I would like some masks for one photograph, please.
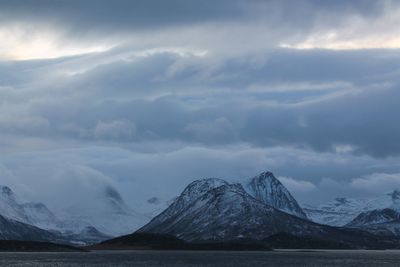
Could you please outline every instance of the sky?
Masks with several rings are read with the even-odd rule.
[[[283,1],[233,0],[145,0],[81,1],[19,0],[15,1],[0,1],[0,183],[10,186],[27,200],[42,201],[55,207],[65,205],[73,194],[75,200],[83,201],[109,186],[116,188],[130,206],[153,197],[169,199],[175,196],[192,180],[209,177],[218,177],[234,182],[241,182],[266,170],[272,171],[289,189],[300,202],[318,204],[337,197],[366,197],[379,195],[400,187],[400,1],[381,0],[330,1],[314,0]]]

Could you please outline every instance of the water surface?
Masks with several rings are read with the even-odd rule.
[[[359,266],[400,266],[400,251],[298,251],[282,250],[284,251],[262,252],[236,252],[174,251],[132,251],[76,253],[0,253],[0,266],[22,266],[26,267],[37,266],[51,267],[55,266],[59,267],[94,266],[144,266],[148,267],[171,266],[185,267],[190,266],[225,266],[233,267],[246,266],[250,267],[261,266]]]

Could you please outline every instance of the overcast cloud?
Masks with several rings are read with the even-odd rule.
[[[366,196],[379,194],[399,187],[400,159],[400,104],[400,5],[396,1],[114,1],[0,1],[0,183],[12,186],[28,199],[44,201],[54,206],[61,205],[73,188],[79,187],[77,199],[88,197],[93,184],[115,186],[132,207],[152,197],[172,198],[189,182],[197,178],[218,177],[233,181],[242,181],[265,170],[273,171],[300,201],[317,203],[338,196]]]

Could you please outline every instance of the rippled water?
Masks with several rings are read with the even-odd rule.
[[[247,266],[251,267],[260,266],[364,266],[400,266],[400,251],[288,251],[260,252],[203,252],[197,251],[193,252],[171,251],[133,251],[129,252],[102,252],[80,253],[0,253],[0,266],[23,266],[27,267],[34,266],[55,267],[74,266],[167,266],[227,266],[231,267],[240,266]]]

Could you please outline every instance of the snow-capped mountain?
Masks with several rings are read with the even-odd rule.
[[[283,212],[258,200],[246,192],[241,184],[231,184],[219,179],[204,179],[190,183],[179,197],[163,212],[146,225],[136,232],[143,233],[171,234],[187,241],[198,242],[225,241],[251,239],[262,240],[274,234],[284,232],[298,236],[310,236],[355,245],[364,242],[377,242],[374,238],[362,232],[358,232],[321,225]]]
[[[72,220],[69,218],[65,220],[60,219],[43,204],[30,202],[26,203],[20,203],[17,196],[15,194],[8,186],[0,186],[0,215],[4,217],[7,220],[13,222],[17,222],[34,227],[49,231],[58,236],[64,236],[64,238],[74,242],[84,243],[87,242],[100,241],[111,237],[96,230],[97,236],[95,236],[93,230],[91,235],[85,235],[86,231],[93,228],[89,223],[77,220]]]
[[[0,214],[5,217],[24,223],[33,225],[40,228],[47,229],[58,229],[61,223],[56,217],[44,204],[40,203],[19,203],[17,197],[14,193],[9,187],[5,186],[0,186]]]
[[[0,214],[8,218],[16,220],[23,222],[27,222],[30,220],[29,219],[25,213],[23,207],[17,202],[16,197],[13,192],[9,187],[5,186],[0,186]]]
[[[305,213],[295,199],[290,193],[276,177],[270,172],[263,172],[257,176],[253,177],[244,185],[247,192],[251,194],[252,196],[266,204],[290,214],[297,216],[301,218],[307,218]]]
[[[349,223],[345,226],[348,227],[359,228],[376,234],[383,235],[391,235],[400,236],[400,212],[389,208],[381,209],[363,212],[356,217]]]
[[[90,241],[96,240],[95,236],[97,232],[97,241],[101,241],[110,237],[124,234],[131,233],[148,222],[152,218],[136,212],[129,207],[127,205],[117,190],[110,186],[104,186],[97,195],[91,195],[87,201],[74,202],[77,204],[69,206],[67,209],[56,209],[54,214],[45,204],[31,202],[25,203],[21,203],[15,193],[8,186],[0,186],[0,215],[20,222],[38,227],[47,230],[55,232],[59,232],[65,236],[78,238],[75,242]]]
[[[284,230],[291,231],[297,227],[294,221],[301,219],[284,213],[264,204],[247,193],[241,184],[229,184],[223,180],[211,178],[196,181],[189,184],[179,197],[174,202],[171,206],[154,219],[148,224],[138,231],[165,234],[171,234],[188,241],[211,240],[220,240],[240,238],[244,237],[248,238],[261,239],[270,235]]]
[[[308,218],[315,222],[335,226],[343,226],[351,222],[358,215],[363,212],[388,208],[395,210],[400,210],[400,191],[394,189],[394,191],[375,198],[337,198],[331,202],[316,207],[309,205],[304,205],[303,209],[306,213]]]
[[[371,225],[396,221],[400,221],[400,213],[392,209],[387,208],[385,209],[381,209],[364,212],[361,213],[356,217],[349,223],[348,222],[347,226],[358,227],[362,226]]]

